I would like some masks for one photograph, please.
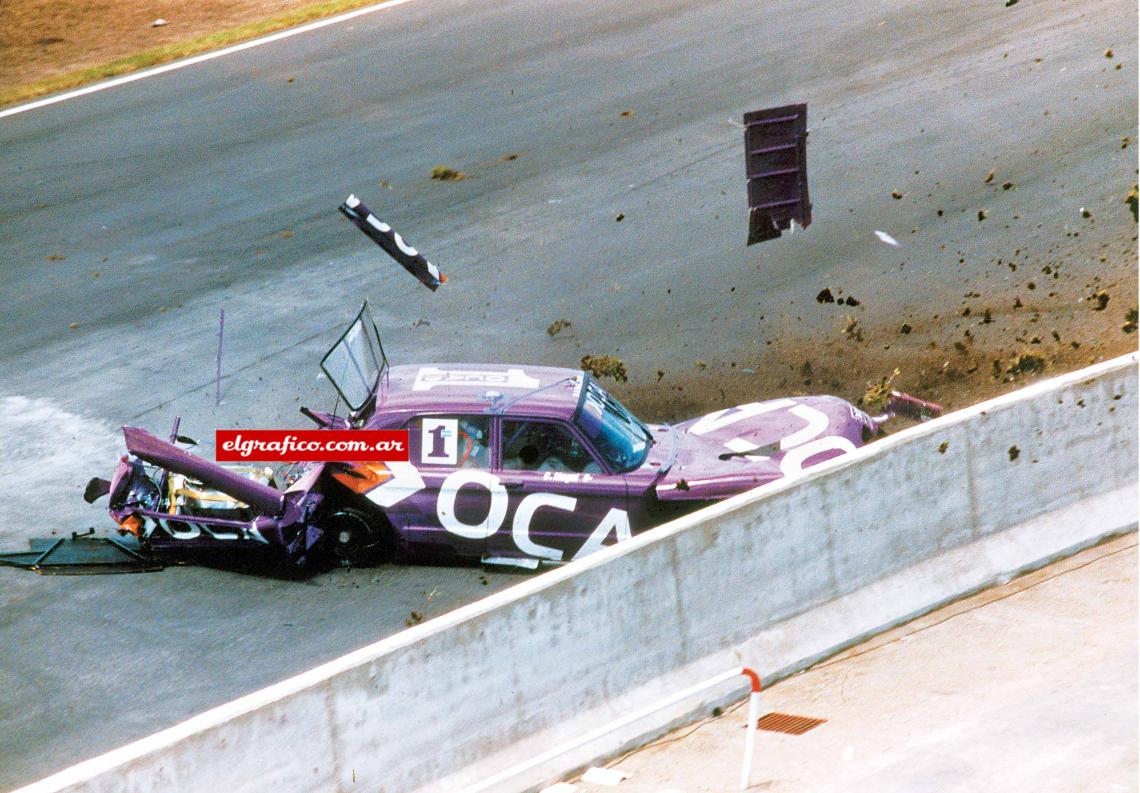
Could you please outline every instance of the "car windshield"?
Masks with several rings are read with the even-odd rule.
[[[647,457],[652,436],[647,427],[643,424],[619,402],[593,381],[587,377],[584,395],[579,409],[574,419],[575,423],[614,469],[623,473],[640,467]]]

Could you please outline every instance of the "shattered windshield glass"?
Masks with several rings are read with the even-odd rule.
[[[575,423],[615,470],[623,473],[640,467],[647,457],[652,436],[647,427],[643,424],[619,402],[592,380],[587,380],[581,406],[574,419]]]
[[[366,303],[356,318],[339,340],[322,359],[321,368],[345,401],[351,411],[357,411],[365,405],[378,385],[385,361],[383,351],[380,347]]]

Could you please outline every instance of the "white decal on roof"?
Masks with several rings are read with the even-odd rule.
[[[513,368],[506,371],[472,370],[444,370],[437,367],[425,367],[418,370],[413,386],[413,391],[424,391],[442,385],[483,387],[492,386],[503,388],[528,389],[538,388],[540,384],[539,379],[528,376],[522,369]]]

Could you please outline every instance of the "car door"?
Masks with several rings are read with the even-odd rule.
[[[569,424],[557,420],[501,417],[498,429],[499,452],[495,473],[508,495],[507,511],[502,526],[488,537],[487,556],[490,561],[526,558],[558,562],[570,561],[630,536],[625,476],[607,471],[600,458]]]
[[[431,414],[418,416],[408,422],[410,463],[414,466],[423,485],[419,490],[401,502],[390,514],[402,524],[402,532],[414,556],[457,556],[467,558],[482,558],[489,527],[502,522],[506,504],[506,493],[491,471],[491,417],[487,415],[445,415]]]

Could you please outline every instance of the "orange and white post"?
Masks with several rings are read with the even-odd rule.
[[[751,682],[751,692],[749,698],[748,719],[746,733],[746,739],[741,777],[741,790],[748,790],[750,780],[757,727],[760,715],[760,701],[761,681],[759,675],[750,668],[745,667],[740,669],[740,674],[747,676]]]

